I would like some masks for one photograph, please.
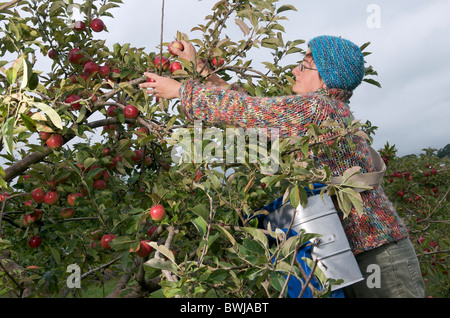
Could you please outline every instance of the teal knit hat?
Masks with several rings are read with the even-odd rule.
[[[309,41],[308,46],[310,49],[319,73],[328,88],[337,88],[352,91],[362,82],[365,74],[364,57],[359,47],[351,41],[333,36],[318,36]]]

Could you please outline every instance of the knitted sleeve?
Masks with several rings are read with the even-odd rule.
[[[289,135],[294,134],[301,135],[305,130],[305,126],[309,123],[320,123],[326,116],[326,111],[327,107],[321,101],[319,97],[313,93],[306,95],[296,95],[280,97],[253,97],[239,91],[230,89],[222,89],[215,87],[209,87],[193,80],[184,83],[180,89],[181,108],[190,121],[196,119],[208,121],[213,124],[224,124],[242,127],[279,128],[281,135]]]

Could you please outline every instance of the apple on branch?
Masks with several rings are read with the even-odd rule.
[[[101,238],[101,242],[100,243],[102,247],[103,248],[108,250],[112,248],[110,246],[109,244],[112,240],[116,238],[116,235],[112,234],[106,234]]]
[[[101,19],[97,18],[96,18],[92,20],[90,24],[91,29],[95,32],[99,32],[103,31],[105,26],[103,21]]]
[[[86,28],[86,26],[84,22],[82,21],[76,21],[74,24],[73,29],[76,31],[84,31]]]
[[[46,193],[44,198],[44,202],[49,205],[52,205],[59,201],[59,194],[55,191],[50,191]]]
[[[31,248],[37,248],[41,245],[42,241],[42,239],[36,235],[34,236],[33,236],[29,239],[28,243]]]
[[[43,203],[45,198],[45,191],[40,188],[35,188],[31,193],[31,195],[34,201],[39,204],[39,203]]]
[[[46,145],[51,148],[57,148],[62,146],[64,141],[63,142],[63,137],[59,134],[52,134],[46,141]]]
[[[170,62],[168,58],[163,56],[162,58],[159,54],[158,56],[155,57],[154,62],[155,67],[159,70],[165,71],[169,68],[170,64]]]
[[[131,105],[126,105],[124,109],[124,114],[125,118],[131,119],[135,119],[139,114],[139,112],[137,108],[135,106]]]
[[[168,50],[172,55],[176,56],[178,55],[174,52],[173,48],[177,49],[183,52],[184,48],[183,44],[179,41],[172,41],[168,46]]]
[[[153,221],[159,221],[163,219],[165,215],[165,211],[164,207],[160,204],[153,206],[150,210],[150,215]]]

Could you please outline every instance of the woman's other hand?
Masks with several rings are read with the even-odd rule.
[[[179,92],[181,85],[181,83],[173,79],[167,77],[163,77],[153,73],[145,72],[144,75],[151,80],[140,84],[140,88],[144,89],[144,92],[148,94],[152,94],[153,96],[168,99],[179,98]]]

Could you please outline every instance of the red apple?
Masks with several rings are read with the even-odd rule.
[[[111,249],[110,245],[109,247],[109,242],[110,242],[117,237],[113,234],[105,234],[101,239],[101,243],[100,241],[101,246],[105,249]]]
[[[109,169],[112,169],[116,167],[117,163],[117,162],[116,158],[112,157],[111,158],[111,162],[108,166]]]
[[[2,202],[6,199],[5,198],[10,196],[10,194],[8,193],[0,193],[0,202]]]
[[[99,179],[95,181],[93,185],[93,188],[97,190],[102,190],[106,188],[106,182],[103,180]]]
[[[152,158],[150,156],[146,156],[144,159],[144,164],[145,166],[149,166],[152,162]]]
[[[75,212],[73,208],[68,207],[66,208],[62,208],[60,212],[60,213],[63,218],[69,218],[73,216]]]
[[[154,233],[158,228],[157,226],[152,226],[148,229],[148,233],[147,231],[149,237],[151,238]]]
[[[136,163],[142,160],[143,156],[143,149],[138,149],[140,150],[134,150],[135,156],[134,154],[131,158],[132,161]]]
[[[46,141],[46,145],[51,148],[55,148],[60,147],[63,145],[63,138],[61,135],[57,134],[52,134]]]
[[[165,57],[161,57],[159,54],[158,56],[156,56],[154,60],[154,64],[157,69],[162,69],[162,71],[166,71],[169,67],[170,63],[169,59]]]
[[[110,74],[110,69],[107,65],[103,65],[105,66],[100,67],[99,72],[99,73],[101,77],[105,77]]]
[[[88,61],[84,66],[84,72],[90,75],[91,75],[96,72],[99,72],[100,70],[100,66],[96,63],[92,61]]]
[[[138,110],[135,106],[131,105],[126,105],[124,109],[124,114],[125,118],[133,119],[137,117],[139,115],[139,111]]]
[[[109,175],[108,171],[104,170],[102,173],[102,178],[105,182],[109,180],[110,179],[110,175]]]
[[[41,131],[39,133],[39,138],[42,140],[46,140],[52,135],[49,132]]]
[[[57,192],[53,191],[50,191],[45,194],[44,202],[49,205],[52,205],[59,201],[59,194]]]
[[[90,24],[91,29],[95,32],[100,32],[104,30],[104,24],[102,20],[98,18],[94,19],[93,19]]]
[[[80,96],[72,94],[73,95],[70,95],[66,98],[65,103],[70,104],[71,104],[71,107],[75,110],[80,110],[82,106],[80,103],[76,103],[76,101],[80,100],[82,98]]]
[[[163,219],[165,215],[165,211],[164,207],[160,204],[153,206],[150,210],[150,214],[151,218],[155,221],[159,221]]]
[[[48,52],[48,54],[49,58],[54,59],[56,59],[57,55],[55,51],[56,50],[50,49]]]
[[[68,56],[69,61],[73,64],[79,64],[81,60],[82,58],[83,60],[84,56],[80,49],[78,48],[74,48],[69,51]]]
[[[34,236],[29,239],[28,243],[31,248],[37,248],[41,245],[42,241],[42,239],[37,236]]]
[[[112,105],[108,107],[107,111],[107,115],[108,117],[112,117],[116,116],[116,107],[113,105]]]
[[[218,57],[214,57],[212,61],[212,64],[217,67],[219,67],[223,65],[224,64],[224,60],[223,59]]]
[[[77,203],[77,198],[84,196],[80,193],[72,193],[70,194],[69,195],[67,199],[67,203],[68,201],[69,205],[75,206]]]
[[[39,204],[39,203],[43,203],[45,198],[45,191],[40,188],[35,188],[31,193],[31,195],[34,201]]]
[[[102,151],[103,156],[105,157],[111,154],[111,150],[108,148],[104,148]]]
[[[174,62],[170,64],[169,70],[172,75],[175,71],[179,70],[182,70],[183,69],[182,65],[178,62]]]
[[[434,168],[433,167],[430,171],[431,175],[436,175],[437,174],[437,170]]]
[[[170,43],[169,43],[168,47],[168,51],[173,55],[177,56],[177,55],[173,50],[173,48],[175,48],[181,51],[185,50],[184,49],[184,47],[182,43],[178,41],[174,41]]]
[[[405,195],[404,191],[401,191],[401,190],[397,192],[398,196],[403,197]]]
[[[86,29],[86,26],[84,22],[82,21],[76,21],[74,24],[73,30],[74,29],[76,31],[82,31]]]
[[[141,133],[146,135],[147,133],[148,135],[148,129],[145,127],[141,127],[136,130]]]
[[[145,258],[149,256],[153,249],[148,243],[152,241],[148,240],[143,240],[145,241],[140,241],[140,243],[135,252],[136,252],[137,255],[142,258]]]
[[[25,215],[23,220],[23,224],[26,226],[27,226],[41,219],[42,217],[42,213],[40,210],[36,209],[35,210],[35,211],[31,213]]]

